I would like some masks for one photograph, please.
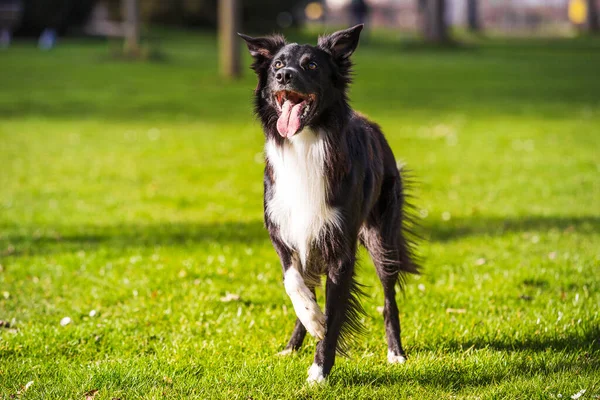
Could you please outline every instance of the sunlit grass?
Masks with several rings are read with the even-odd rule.
[[[476,48],[453,51],[418,50],[390,42],[361,47],[356,55],[356,75],[351,97],[355,106],[381,124],[399,161],[407,164],[419,182],[413,193],[426,240],[420,248],[426,264],[423,276],[410,280],[404,296],[399,296],[408,364],[388,367],[382,318],[377,309],[384,300],[370,263],[363,253],[359,277],[367,286],[365,325],[368,333],[354,344],[350,359],[339,359],[327,388],[314,390],[304,384],[314,345],[312,338],[298,354],[284,359],[274,356],[284,345],[294,324],[293,310],[283,288],[279,263],[262,226],[262,134],[252,115],[251,98],[255,81],[249,70],[241,81],[228,82],[216,77],[216,47],[210,37],[189,34],[162,42],[167,61],[155,64],[116,62],[101,42],[62,42],[54,52],[39,53],[32,43],[20,43],[0,55],[0,319],[11,324],[0,329],[0,398],[21,393],[22,398],[83,399],[90,390],[99,389],[95,398],[453,398],[567,398],[585,388],[584,399],[600,395],[600,117],[599,42],[588,40],[549,42],[483,42]],[[72,321],[64,327],[59,322],[66,316]]]

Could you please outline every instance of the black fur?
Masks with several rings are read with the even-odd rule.
[[[262,124],[266,139],[281,147],[290,139],[278,130],[278,119],[282,113],[280,94],[300,93],[302,97],[293,102],[307,101],[311,108],[301,119],[301,129],[308,128],[316,135],[322,135],[326,150],[324,170],[326,181],[326,199],[328,206],[341,211],[342,219],[339,229],[332,227],[323,229],[310,248],[310,257],[301,272],[307,285],[313,292],[322,275],[326,275],[326,337],[316,345],[315,363],[328,375],[334,363],[336,352],[346,353],[348,338],[362,330],[360,319],[363,312],[359,300],[362,291],[355,279],[355,270],[357,243],[362,243],[369,251],[384,289],[385,298],[384,313],[388,350],[395,355],[405,355],[400,340],[400,324],[395,296],[397,283],[402,288],[406,274],[420,271],[414,256],[414,242],[411,233],[414,222],[409,215],[405,192],[406,184],[397,167],[394,156],[378,125],[352,110],[348,103],[347,90],[351,80],[351,55],[357,47],[362,24],[318,39],[318,46],[287,44],[281,35],[258,38],[240,35],[245,40],[254,59],[252,66],[258,77],[258,83],[255,93],[255,110]],[[265,222],[275,249],[280,257],[284,273],[298,263],[297,249],[282,237],[277,223],[270,218],[267,207],[274,194],[275,176],[272,164],[267,157],[264,178],[265,208]],[[297,319],[292,336],[286,348],[295,350],[300,347],[306,334],[305,326]],[[317,67],[312,69],[308,62],[314,62]]]

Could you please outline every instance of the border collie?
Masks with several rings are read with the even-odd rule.
[[[358,241],[366,247],[374,263],[385,293],[384,317],[388,348],[387,360],[391,363],[404,363],[406,356],[401,344],[399,313],[395,297],[397,284],[401,287],[407,273],[418,273],[409,233],[410,219],[407,215],[404,190],[405,183],[398,170],[394,156],[378,125],[352,110],[348,103],[347,91],[351,78],[351,54],[356,50],[363,24],[319,38],[317,46],[288,43],[279,35],[255,38],[241,34],[254,60],[252,67],[258,77],[258,85],[255,91],[255,110],[262,124],[266,138],[264,182],[264,219],[273,245],[281,260],[285,289],[292,302],[297,318],[293,332],[283,354],[300,349],[307,331],[318,340],[313,364],[308,371],[308,383],[323,383],[333,367],[336,353],[346,354],[349,335],[361,331],[360,317],[363,310],[358,300],[361,290],[355,279],[355,266]],[[316,301],[315,290],[324,274],[326,281],[324,314]]]

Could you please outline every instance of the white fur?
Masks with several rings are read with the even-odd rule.
[[[404,356],[400,355],[395,355],[393,351],[388,351],[387,358],[389,363],[394,364],[401,364],[406,362],[406,358]]]
[[[308,371],[308,375],[307,382],[310,384],[322,384],[326,382],[326,379],[323,374],[323,369],[322,367],[318,365],[313,363],[309,369]]]
[[[296,315],[310,334],[318,340],[322,340],[325,335],[325,317],[312,293],[305,283],[298,270],[291,266],[286,272],[284,278],[284,284],[286,291],[292,302]]]
[[[291,348],[287,348],[277,353],[278,356],[286,356],[290,355],[294,353],[294,350]]]
[[[273,169],[274,177],[274,189],[273,198],[267,203],[267,212],[270,218],[279,228],[281,238],[287,245],[297,251],[301,262],[304,268],[313,241],[317,239],[322,229],[334,226],[339,227],[340,219],[339,210],[329,207],[326,200],[326,181],[324,171],[326,152],[326,146],[322,134],[305,129],[284,142],[283,146],[279,147],[272,141],[267,141],[265,149],[266,156]]]

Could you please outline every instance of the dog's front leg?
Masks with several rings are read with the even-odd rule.
[[[325,338],[317,344],[314,362],[308,372],[308,377],[307,381],[310,383],[323,383],[329,374],[335,362],[336,350],[342,327],[347,319],[350,302],[351,290],[353,286],[355,257],[351,257],[349,260],[339,262],[328,273],[326,285],[326,305],[325,309],[326,319],[326,329]]]
[[[292,251],[283,241],[279,235],[278,229],[266,216],[265,221],[273,245],[279,255],[284,275],[284,284],[286,291],[292,302],[298,320],[291,338],[285,350],[280,353],[282,356],[288,354],[300,347],[307,331],[313,336],[319,340],[323,339],[325,332],[325,318],[316,301],[314,287],[308,287],[299,271],[302,269],[298,259],[294,255]]]
[[[314,290],[308,287],[298,269],[294,265],[286,270],[284,277],[284,283],[286,291],[292,302],[296,314],[301,323],[312,336],[319,340],[323,339],[325,335],[325,317],[318,304],[315,297]]]

